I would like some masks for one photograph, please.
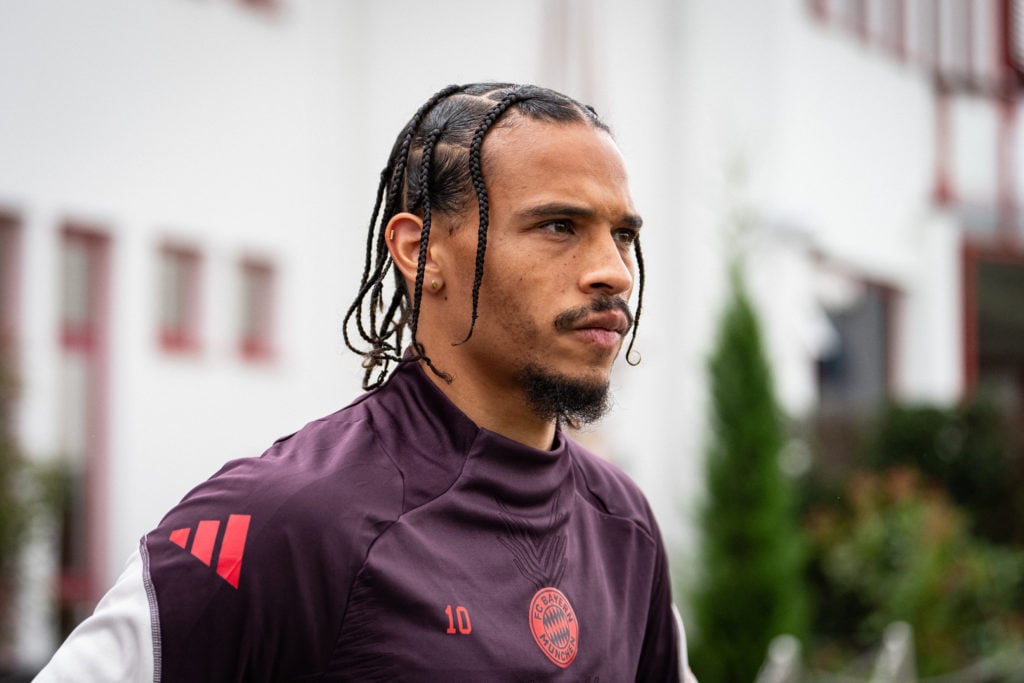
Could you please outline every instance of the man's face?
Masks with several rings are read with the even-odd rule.
[[[523,389],[525,372],[606,389],[611,368],[632,320],[626,304],[634,283],[633,245],[641,222],[634,208],[621,155],[609,134],[585,124],[554,124],[518,117],[491,131],[484,144],[484,174],[489,195],[490,217],[483,282],[480,293],[479,316],[472,339],[461,347],[463,370],[499,389]],[[475,258],[477,211],[469,210],[449,238],[454,268],[445,276],[453,341],[460,341],[468,327]]]

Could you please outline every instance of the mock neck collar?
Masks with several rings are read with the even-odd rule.
[[[402,362],[391,375],[382,393],[392,398],[385,398],[395,419],[411,422],[410,437],[417,440],[413,450],[433,451],[434,457],[441,451],[456,452],[464,457],[462,481],[469,486],[489,488],[502,503],[511,508],[550,508],[550,504],[564,488],[572,486],[571,442],[560,429],[556,429],[551,450],[540,450],[478,426],[449,399],[416,362]]]

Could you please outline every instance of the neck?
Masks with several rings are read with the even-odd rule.
[[[554,420],[546,420],[537,416],[527,401],[522,389],[500,385],[485,378],[471,378],[454,372],[451,383],[439,377],[421,361],[421,369],[456,406],[479,427],[502,435],[507,438],[539,450],[550,450],[553,444],[556,427]],[[448,367],[438,366],[440,370],[448,371]]]

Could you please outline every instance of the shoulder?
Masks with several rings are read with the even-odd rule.
[[[603,513],[633,522],[654,540],[658,534],[650,507],[641,489],[624,471],[614,464],[594,454],[576,442],[566,437],[569,442],[569,451],[573,459],[573,466],[578,478],[577,493]]]
[[[259,457],[247,457],[229,461],[211,477],[194,488],[167,516],[161,526],[184,510],[194,514],[225,512],[253,512],[278,518],[289,513],[298,516],[317,515],[327,501],[350,503],[363,498],[381,502],[381,494],[391,493],[400,497],[401,478],[397,468],[379,442],[371,416],[357,406],[351,406],[336,413],[311,422],[295,433],[279,439]]]
[[[144,539],[142,554],[147,563],[147,590],[154,608],[163,672],[171,679],[192,680],[245,677],[261,672],[270,680],[320,670],[334,645],[331,637],[343,615],[350,586],[374,540],[399,516],[403,498],[402,475],[379,444],[369,416],[356,405],[314,422],[276,443],[260,457],[234,460],[189,493]],[[190,668],[200,665],[217,675],[202,675]],[[211,642],[231,646],[212,651]]]
[[[212,521],[227,524],[231,517],[247,518],[249,541],[276,542],[285,534],[293,542],[307,534],[317,536],[327,529],[355,532],[367,542],[366,534],[395,519],[401,508],[403,482],[401,473],[380,443],[370,414],[358,403],[312,422],[298,431],[277,441],[259,457],[240,458],[227,463],[211,477],[194,488],[162,520],[156,532],[165,535],[196,527],[201,522]]]

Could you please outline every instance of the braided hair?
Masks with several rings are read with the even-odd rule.
[[[589,106],[554,91],[537,86],[496,83],[481,83],[468,85],[451,85],[439,91],[423,104],[398,135],[381,175],[367,233],[365,260],[359,289],[344,318],[343,333],[346,346],[363,357],[364,390],[379,386],[386,378],[392,363],[421,359],[437,375],[450,382],[451,377],[434,365],[417,337],[426,259],[434,212],[453,216],[463,211],[474,194],[479,211],[479,221],[470,324],[462,344],[471,339],[478,316],[479,293],[483,275],[490,210],[481,163],[482,145],[487,134],[510,110],[529,119],[559,123],[587,123],[610,134],[610,129]],[[402,273],[394,266],[386,244],[385,232],[390,219],[400,212],[411,212],[423,218],[418,263],[412,293],[408,290]],[[638,239],[634,243],[639,279],[639,298],[626,359],[631,364],[637,364],[631,358],[642,305],[644,274],[642,253]],[[410,350],[403,356],[403,338],[408,334]],[[370,348],[357,347],[356,336]],[[386,288],[390,270],[392,285]]]

